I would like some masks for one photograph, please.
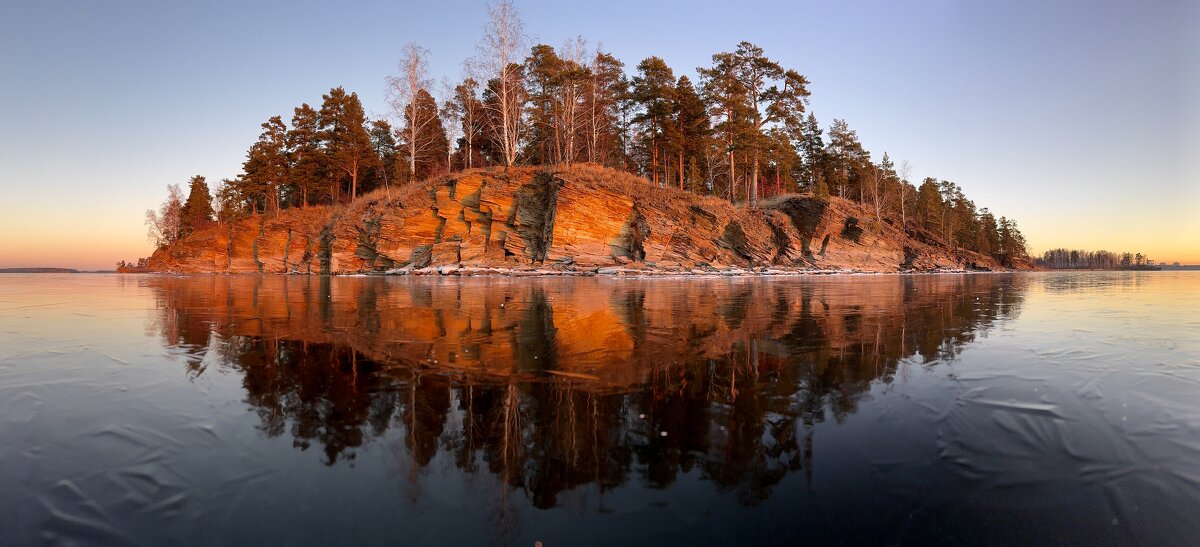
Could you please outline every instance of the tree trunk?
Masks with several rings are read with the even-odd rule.
[[[736,203],[736,186],[735,163],[735,154],[731,147],[729,154],[730,192],[730,199],[731,203]]]
[[[466,168],[470,170],[473,166],[473,116],[469,116],[470,120],[466,126],[468,130],[466,138],[466,142],[467,148],[466,153]]]
[[[652,131],[652,167],[651,180],[654,186],[658,186],[659,179],[658,178],[658,149],[656,135],[653,128]]]
[[[753,155],[751,177],[751,179],[748,183],[749,202],[751,206],[755,206],[758,195],[758,184],[759,162],[759,151],[756,145]]]
[[[678,156],[679,184],[680,190],[684,190],[684,155],[682,149],[681,149]]]

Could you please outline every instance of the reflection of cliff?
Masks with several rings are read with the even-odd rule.
[[[188,361],[194,374],[204,373],[200,363],[217,361],[242,375],[248,403],[260,416],[265,435],[290,435],[298,447],[321,446],[328,464],[354,457],[354,448],[393,429],[403,431],[404,449],[414,464],[423,467],[443,451],[467,473],[482,468],[528,494],[536,506],[554,506],[560,493],[587,483],[605,490],[634,478],[661,487],[693,468],[750,504],[763,499],[786,474],[811,469],[813,423],[849,414],[874,382],[891,382],[902,360],[927,361],[950,358],[977,333],[1015,313],[1023,294],[1019,277],[984,275],[764,280],[627,281],[603,279],[470,280],[278,277],[147,278],[159,301],[159,327],[169,343],[198,355],[211,350],[220,358]]]

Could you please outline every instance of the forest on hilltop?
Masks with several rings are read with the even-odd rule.
[[[915,185],[907,161],[897,166],[886,152],[876,161],[844,120],[835,119],[824,129],[808,108],[809,82],[798,70],[780,65],[754,44],[742,41],[731,51],[713,54],[711,66],[697,67],[698,82],[679,74],[660,57],[650,56],[637,63],[629,75],[624,62],[576,37],[559,47],[528,43],[513,3],[501,0],[488,4],[488,20],[475,57],[464,62],[464,76],[457,83],[436,85],[428,70],[429,52],[415,43],[404,46],[396,75],[387,78],[390,119],[368,119],[357,94],[336,86],[323,96],[319,108],[304,103],[294,109],[289,123],[280,115],[264,121],[259,139],[250,146],[240,176],[219,181],[211,191],[204,176],[192,177],[186,200],[180,187],[170,184],[168,198],[158,210],[146,211],[150,239],[162,248],[207,225],[288,208],[346,204],[363,195],[467,169],[489,166],[599,164],[645,177],[650,184],[726,199],[753,208],[764,198],[803,191],[860,202],[875,218],[929,231],[947,245],[989,255],[1006,264],[1026,255],[1025,241],[1014,221],[976,206],[955,182],[928,178]]]

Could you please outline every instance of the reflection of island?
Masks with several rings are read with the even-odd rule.
[[[787,473],[811,470],[813,423],[850,414],[874,382],[891,382],[901,361],[947,359],[998,320],[1014,315],[1022,298],[1021,277],[968,275],[805,280],[736,280],[638,281],[599,279],[414,279],[279,277],[146,278],[159,302],[158,327],[169,344],[200,353],[216,351],[223,365],[242,374],[248,404],[259,414],[266,436],[291,435],[298,447],[321,446],[328,464],[354,457],[354,448],[397,427],[404,433],[405,452],[417,466],[427,465],[441,450],[464,472],[488,471],[528,495],[537,507],[555,506],[559,493],[586,483],[608,490],[635,477],[662,488],[692,469],[749,504],[764,499]],[[196,358],[189,367],[197,375],[203,361]]]

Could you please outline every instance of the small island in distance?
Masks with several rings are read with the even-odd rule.
[[[49,267],[16,267],[14,268],[0,268],[0,273],[82,273],[78,270],[69,268]]]

